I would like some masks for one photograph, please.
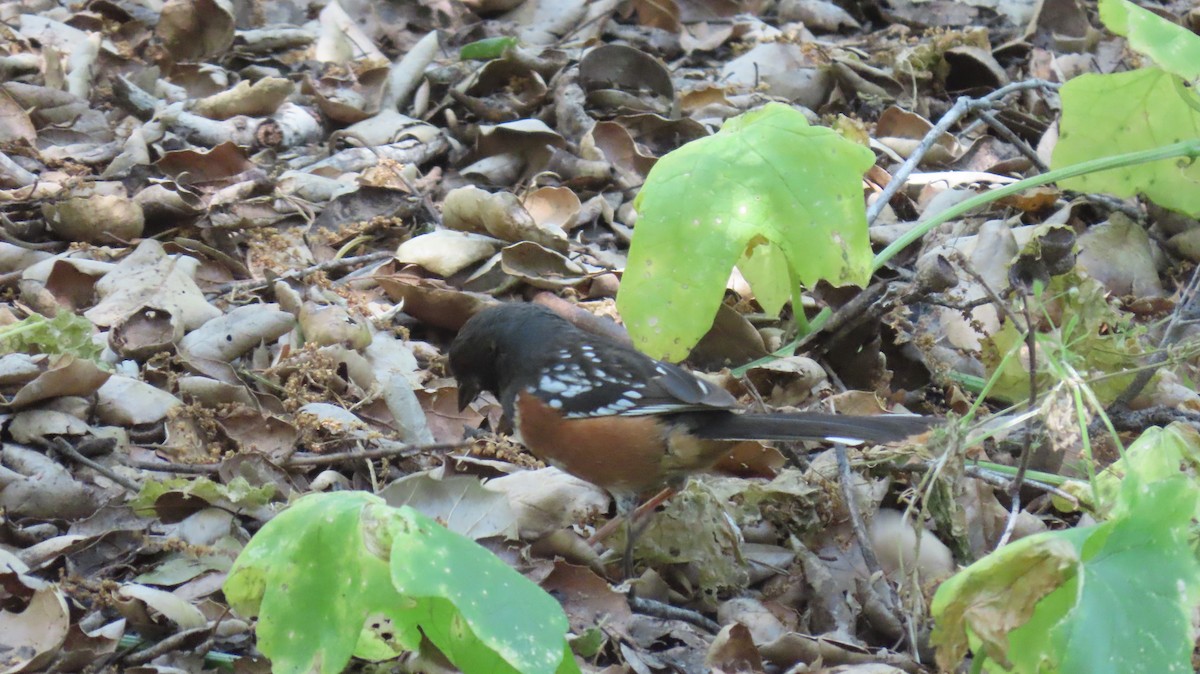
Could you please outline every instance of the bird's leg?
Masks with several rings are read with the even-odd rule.
[[[633,554],[636,541],[651,523],[655,509],[678,491],[673,487],[667,487],[639,506],[634,507],[638,501],[637,496],[617,496],[618,511],[626,511],[626,540],[623,555],[623,580],[628,583],[634,579],[634,559]],[[628,593],[631,599],[636,596],[636,590],[631,583]]]
[[[624,582],[628,582],[633,578],[634,564],[633,554],[635,539],[642,531],[648,518],[643,517],[643,523],[637,523],[639,513],[638,498],[636,494],[614,494],[617,508],[617,517],[613,520],[618,522],[624,520],[626,524],[626,537],[622,560],[622,577]],[[634,592],[631,585],[630,593]]]
[[[617,502],[618,516],[609,521],[594,533],[587,541],[589,545],[594,545],[606,539],[616,531],[629,511],[622,511],[621,497],[614,496],[614,500]],[[636,508],[629,517],[640,518],[655,509],[678,491],[673,487],[667,487]],[[632,501],[636,505],[636,498]]]

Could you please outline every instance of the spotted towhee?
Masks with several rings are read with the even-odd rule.
[[[459,383],[459,405],[465,408],[482,390],[495,394],[523,443],[543,461],[612,492],[620,500],[666,486],[680,487],[689,474],[707,469],[727,453],[735,440],[765,440],[894,441],[926,430],[933,419],[919,416],[850,416],[816,413],[742,413],[731,393],[694,376],[678,366],[653,359],[629,347],[581,329],[548,309],[534,304],[509,303],[482,310],[465,323],[449,350],[449,367]]]

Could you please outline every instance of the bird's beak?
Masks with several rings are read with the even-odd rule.
[[[461,413],[480,393],[480,388],[478,384],[473,382],[460,382],[458,392],[458,406]]]

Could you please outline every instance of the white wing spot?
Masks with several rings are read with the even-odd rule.
[[[549,400],[549,406],[554,409],[561,409],[563,406],[563,400],[556,398]]]
[[[550,375],[544,375],[539,382],[538,387],[542,392],[549,393],[562,393],[568,390],[569,384],[561,379]]]
[[[642,398],[642,395],[636,391],[630,390],[623,392],[623,396],[632,400],[637,400]]]

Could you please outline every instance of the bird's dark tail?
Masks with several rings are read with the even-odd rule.
[[[858,416],[817,413],[731,413],[724,415],[707,413],[694,415],[694,433],[703,438],[718,440],[775,440],[786,441],[805,440],[885,442],[896,441],[924,432],[937,421],[937,417],[898,415]]]

